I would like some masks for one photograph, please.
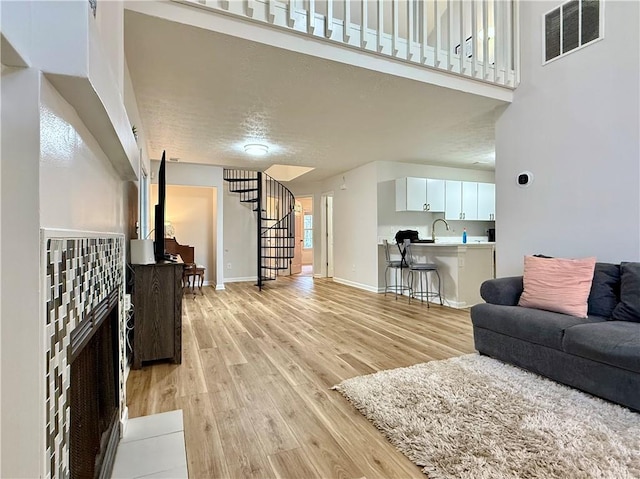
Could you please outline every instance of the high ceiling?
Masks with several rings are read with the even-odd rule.
[[[265,169],[274,164],[308,166],[316,169],[299,178],[305,181],[321,180],[373,161],[383,160],[493,169],[495,120],[503,102],[289,51],[133,12],[125,11],[125,51],[151,158],[158,159],[165,148],[168,156],[184,162]],[[250,158],[243,150],[244,143],[260,142],[269,145],[269,154],[261,158]]]

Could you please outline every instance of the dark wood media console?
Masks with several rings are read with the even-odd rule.
[[[182,279],[184,264],[180,262],[161,261],[151,265],[133,265],[135,275],[133,301],[134,311],[133,369],[140,369],[143,362],[163,359],[167,359],[177,364],[181,363],[182,351],[181,347],[182,337]]]

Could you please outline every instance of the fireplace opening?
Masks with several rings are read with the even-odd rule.
[[[117,291],[113,291],[110,295],[87,314],[71,334],[69,406],[70,404],[69,472],[71,478],[110,478],[119,436],[119,389],[118,300]]]

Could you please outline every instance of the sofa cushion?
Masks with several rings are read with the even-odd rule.
[[[613,311],[612,316],[613,320],[640,322],[640,263],[636,262],[622,262],[620,266],[621,272],[620,301]]]
[[[471,307],[471,317],[473,325],[509,336],[542,345],[562,351],[562,341],[565,329],[580,324],[602,322],[606,322],[607,318],[592,316],[585,318],[579,318],[559,313],[515,306],[505,306],[482,303]]]
[[[588,307],[587,303],[592,284],[596,259],[595,257],[579,259],[545,258],[529,256],[525,256],[523,281],[524,288],[518,304],[523,307],[547,310],[583,318],[587,317]]]
[[[603,323],[591,324],[582,324],[571,327],[565,330],[563,342],[563,348],[565,352],[595,361],[635,372],[640,373],[640,324],[626,321],[608,321]]]
[[[588,301],[588,314],[593,315],[607,317],[611,317],[612,313],[619,301],[620,293],[620,266],[616,264],[604,263],[596,263],[592,285]]]

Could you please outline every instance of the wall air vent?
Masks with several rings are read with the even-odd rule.
[[[603,38],[604,34],[603,0],[571,0],[550,11],[543,16],[544,39],[543,52],[543,64],[544,64],[577,50],[597,40]]]

